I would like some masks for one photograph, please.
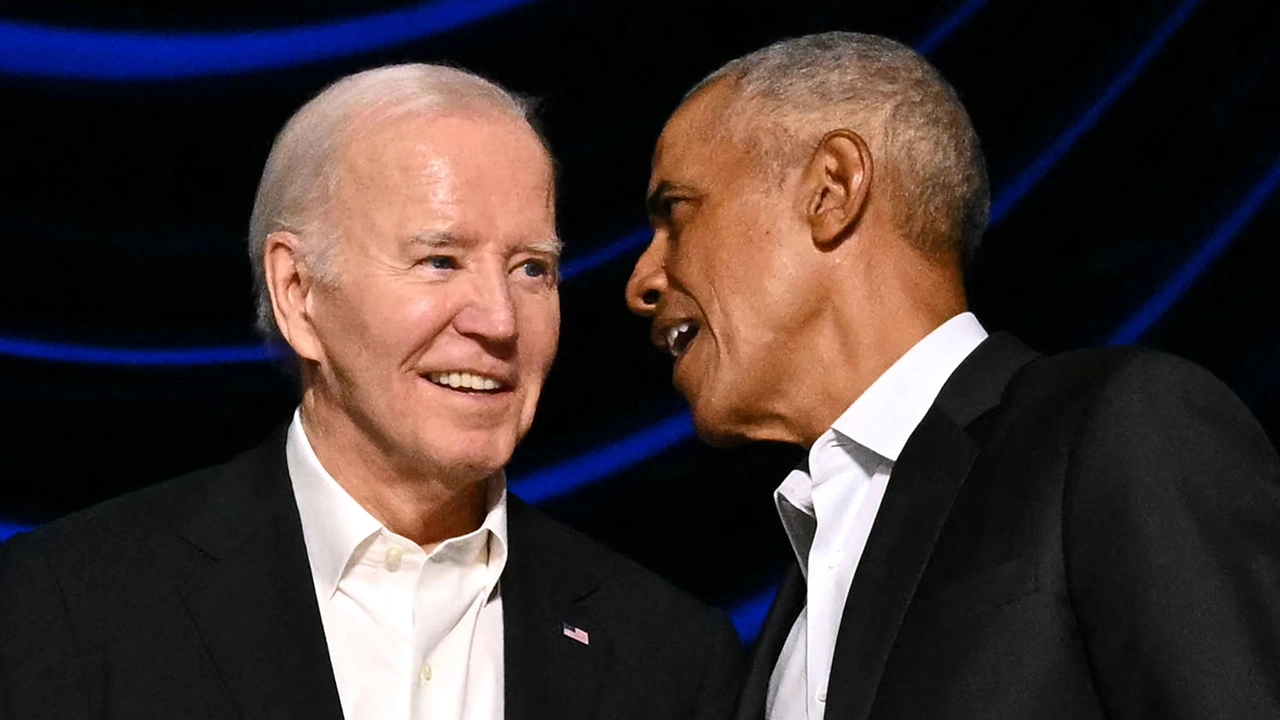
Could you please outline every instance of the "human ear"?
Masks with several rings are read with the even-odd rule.
[[[826,248],[833,247],[848,237],[856,226],[865,209],[874,172],[872,157],[865,141],[859,134],[847,129],[839,129],[826,133],[814,151],[804,175],[808,192],[805,213],[815,245]]]
[[[277,231],[268,236],[265,243],[263,259],[266,285],[270,295],[275,322],[282,336],[300,358],[313,361],[319,361],[321,354],[319,341],[312,322],[310,297],[314,289],[314,281],[302,260],[300,249],[300,239],[296,234],[286,231]]]

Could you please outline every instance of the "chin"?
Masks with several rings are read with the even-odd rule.
[[[740,428],[730,421],[726,413],[718,412],[705,401],[691,404],[695,432],[701,441],[715,448],[727,448],[737,446],[749,442],[752,438],[743,433]]]
[[[437,438],[433,448],[428,448],[426,454],[433,459],[434,463],[450,475],[461,478],[476,478],[485,477],[502,469],[510,460],[515,444],[510,438],[510,433],[490,431],[484,432],[470,431],[453,433],[442,442]]]

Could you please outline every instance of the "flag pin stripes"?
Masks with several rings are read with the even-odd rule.
[[[563,635],[584,645],[589,645],[589,636],[588,632],[568,624],[564,622],[563,627]]]

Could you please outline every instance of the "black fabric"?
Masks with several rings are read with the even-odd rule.
[[[0,545],[0,719],[36,718],[277,718],[338,719],[342,714],[287,469],[282,430],[261,446],[229,462],[87,510]],[[639,567],[511,497],[508,518],[509,557],[502,581],[507,718],[514,720],[611,718],[720,720],[730,714],[741,670],[741,648],[725,614],[698,602]],[[565,623],[589,632],[587,646],[564,636]]]
[[[956,370],[899,457],[849,593],[838,632],[824,715],[828,720],[910,718],[1280,718],[1280,460],[1256,421],[1228,389],[1204,370],[1174,357],[1139,349],[1106,349],[1039,358],[1010,335],[990,337]],[[760,637],[737,712],[741,720],[763,719],[769,679],[786,635],[804,603],[805,582],[796,568],[785,585]]]

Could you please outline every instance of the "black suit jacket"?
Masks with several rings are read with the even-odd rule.
[[[0,550],[0,719],[32,718],[275,718],[336,719],[342,716],[285,459],[282,432],[264,445],[230,462],[109,502],[8,542]],[[643,569],[511,497],[508,515],[509,557],[502,579],[507,717],[516,720],[723,718],[730,714],[739,678],[741,648],[725,614],[690,598]],[[589,646],[563,636],[564,623],[589,632]]]
[[[900,455],[851,586],[839,628],[827,696],[827,720],[910,718],[1280,718],[1280,463],[1267,437],[1236,397],[1204,370],[1164,354],[1134,349],[1094,350],[1040,358],[1008,335],[996,334],[983,343],[954,373]],[[742,720],[763,718],[770,673],[804,600],[805,584],[797,566],[786,580],[759,639],[737,713]]]

